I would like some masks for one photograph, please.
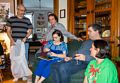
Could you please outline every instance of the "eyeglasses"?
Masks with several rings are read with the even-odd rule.
[[[57,39],[59,37],[53,37],[53,39]]]
[[[17,9],[24,12],[27,10],[21,9]]]

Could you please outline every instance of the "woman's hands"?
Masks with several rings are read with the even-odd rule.
[[[48,48],[44,48],[44,52],[49,52],[51,50]]]
[[[76,54],[74,58],[74,59],[79,60],[85,61],[85,55],[83,54]],[[66,57],[64,60],[67,62],[68,61],[72,59],[72,57]]]
[[[80,60],[85,61],[85,55],[83,54],[76,54],[75,57],[76,60]]]
[[[52,56],[57,56],[55,57],[59,56],[55,53],[53,52],[50,52],[51,57]]]
[[[64,59],[66,62],[72,59],[72,57],[65,57],[65,59]]]

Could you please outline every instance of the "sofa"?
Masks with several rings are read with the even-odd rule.
[[[67,43],[68,47],[68,56],[73,56],[80,47],[82,42],[82,41],[73,40]],[[82,70],[77,73],[72,75],[71,78],[70,83],[83,83],[84,77],[84,71],[86,70]],[[52,76],[50,76],[50,77],[46,79],[43,83],[52,83],[53,79],[52,81]],[[34,65],[32,70],[34,71],[36,68],[37,64],[40,59],[36,58]],[[34,81],[35,76],[33,74],[33,81]],[[36,57],[38,55],[39,57],[39,53],[37,55],[36,53]],[[33,82],[33,83],[34,83],[35,82]]]

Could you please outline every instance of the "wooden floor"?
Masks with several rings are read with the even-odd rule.
[[[3,83],[15,83],[11,80],[6,80],[8,81],[3,81]],[[19,80],[18,82],[14,82],[17,83],[28,83],[25,81]]]
[[[22,81],[24,80],[20,79],[16,82],[13,82],[13,77],[11,73],[10,69],[4,69],[6,70],[2,70],[3,76],[4,76],[3,79],[3,83],[27,83],[27,81]],[[0,83],[2,83],[1,81]]]
[[[10,67],[10,62],[9,58],[7,58],[6,63],[6,68],[2,70],[3,75],[4,77],[3,78],[3,82],[0,81],[0,83],[27,83],[27,81],[22,81],[24,80],[20,79],[16,82],[13,82],[13,78]],[[29,63],[30,69],[32,69],[32,65],[31,64],[33,64],[34,60],[33,62],[34,58],[34,56],[32,56],[34,54],[32,54],[30,60],[30,64]]]

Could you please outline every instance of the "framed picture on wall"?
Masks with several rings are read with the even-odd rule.
[[[60,18],[65,18],[65,9],[61,9],[60,12]]]
[[[0,22],[5,22],[9,15],[10,7],[10,3],[0,3]]]

